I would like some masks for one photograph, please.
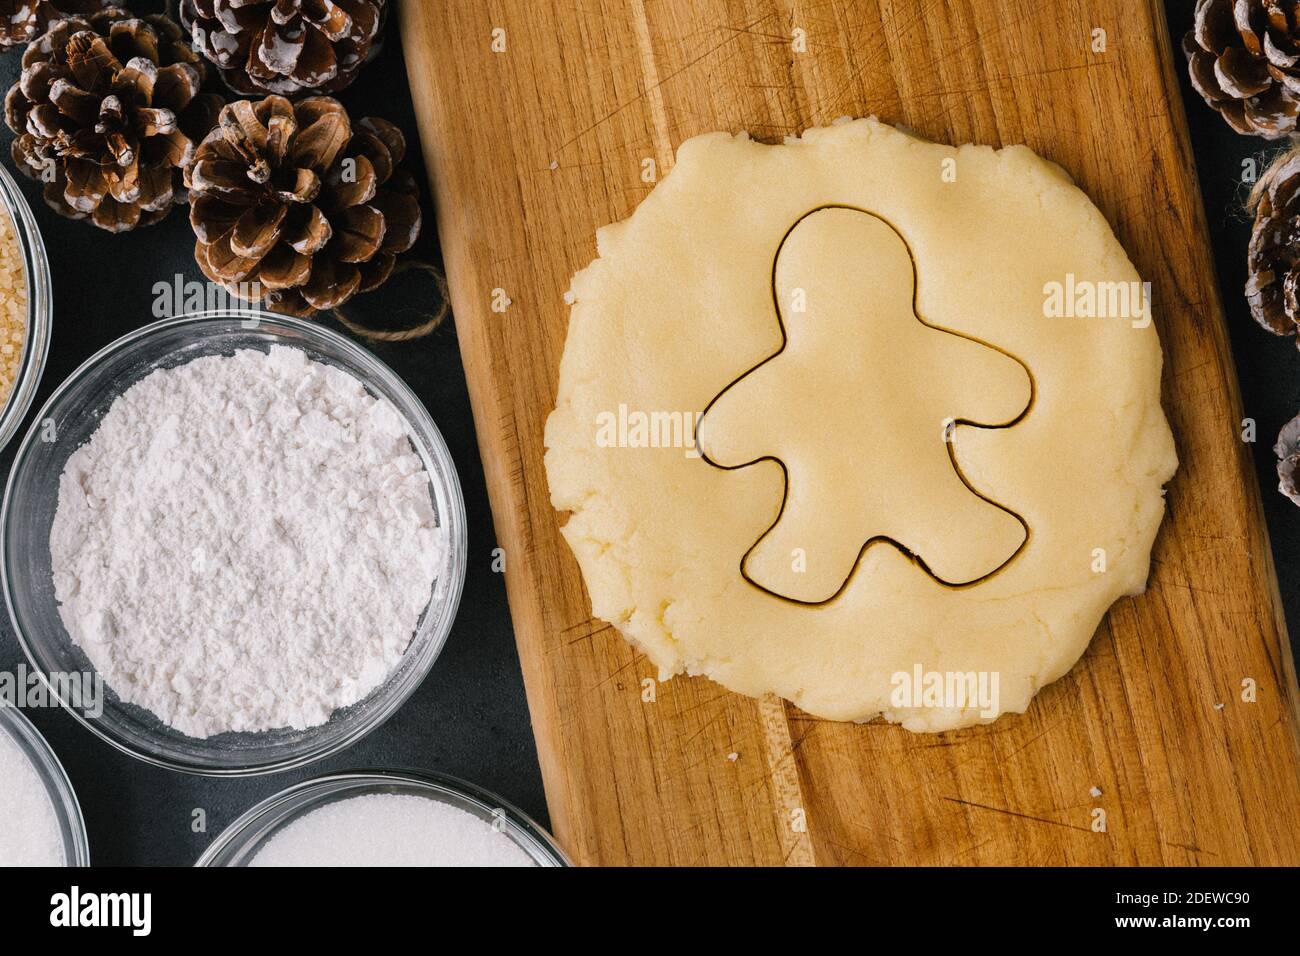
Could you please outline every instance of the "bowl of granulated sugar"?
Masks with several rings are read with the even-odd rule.
[[[337,752],[379,726],[415,691],[441,651],[454,620],[465,574],[466,524],[461,491],[449,451],[427,410],[395,373],[359,344],[311,322],[252,311],[189,315],[148,325],[96,353],[51,396],[19,448],[3,502],[2,586],[19,642],[65,708],[105,741],[145,761],[177,770],[216,775],[254,774],[292,768]],[[92,709],[58,688],[87,685],[105,688]]]
[[[489,867],[568,866],[567,859],[547,833],[521,811],[494,795],[455,777],[370,770],[322,777],[293,786],[253,807],[217,837],[195,865],[215,867]]]
[[[12,177],[0,167],[0,448],[4,447],[16,433],[32,403],[44,369],[50,340],[52,319],[51,282],[46,252],[35,218]]]
[[[85,826],[76,796],[59,760],[40,733],[16,707],[0,704],[0,867],[53,866],[85,866],[90,863]]]

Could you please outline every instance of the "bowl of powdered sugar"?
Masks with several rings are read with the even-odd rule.
[[[384,721],[420,685],[448,636],[462,589],[466,553],[464,505],[449,451],[426,409],[399,378],[362,346],[309,322],[254,311],[166,319],[126,336],[89,359],[51,397],[18,451],[3,505],[3,585],[14,627],[29,658],[57,689],[67,673],[103,679],[103,708],[61,696],[63,705],[103,739],[143,760],[171,768],[209,774],[249,774],[295,767],[345,748]]]

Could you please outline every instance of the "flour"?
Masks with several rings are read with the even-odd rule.
[[[317,867],[369,866],[416,867],[483,867],[534,866],[534,862],[512,838],[473,814],[439,800],[408,794],[372,793],[340,800],[317,808],[278,831],[251,861],[254,867],[298,866]]]
[[[72,455],[63,472],[50,542],[55,589],[65,627],[114,692],[187,735],[202,739],[221,732],[314,727],[380,685],[400,661],[428,601],[445,542],[431,501],[430,480],[408,439],[405,423],[390,401],[371,397],[357,379],[342,370],[311,361],[301,350],[280,346],[201,358],[147,375],[116,399],[89,442]]]
[[[0,725],[0,867],[19,866],[64,866],[66,861],[57,817],[48,792],[31,761],[6,730]]]

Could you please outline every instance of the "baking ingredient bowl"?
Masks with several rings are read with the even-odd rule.
[[[58,758],[40,733],[16,707],[0,704],[0,734],[7,734],[32,764],[50,799],[62,840],[65,865],[82,867],[88,866],[90,861],[87,836],[83,816],[73,788]]]
[[[264,800],[239,817],[214,840],[194,865],[202,867],[247,867],[268,842],[289,825],[317,809],[337,801],[374,794],[412,795],[441,801],[493,825],[519,846],[538,867],[569,867],[569,861],[550,836],[528,816],[499,797],[455,777],[439,774],[376,770],[350,772],[326,776],[302,782]]]
[[[32,403],[44,370],[50,341],[52,321],[51,279],[45,247],[35,219],[30,208],[11,175],[0,166],[0,203],[12,221],[21,252],[27,289],[26,331],[21,362],[14,379],[12,390],[0,409],[0,448],[5,447],[19,428]]]
[[[175,770],[212,775],[251,775],[298,767],[344,749],[384,722],[420,684],[442,649],[453,622],[463,586],[466,564],[466,517],[458,480],[447,446],[424,406],[399,377],[365,348],[312,322],[251,310],[191,314],[150,324],[108,345],[84,363],[54,393],[34,421],[17,454],[0,512],[0,577],[12,624],[27,656],[68,712],[108,743],[147,762]],[[312,360],[341,368],[359,380],[373,395],[388,399],[405,419],[410,440],[431,479],[431,495],[446,544],[431,595],[403,657],[388,678],[361,701],[335,711],[326,723],[307,729],[225,733],[203,739],[187,737],[142,708],[121,701],[110,686],[104,688],[101,714],[58,693],[59,681],[50,682],[50,675],[91,674],[94,667],[69,636],[59,615],[51,567],[50,532],[58,502],[59,478],[69,457],[91,437],[116,397],[156,369],[180,365],[197,358],[251,348],[265,351],[276,344],[299,348]]]

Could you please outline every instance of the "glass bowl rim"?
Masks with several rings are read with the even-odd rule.
[[[44,736],[18,706],[0,703],[0,724],[7,724],[10,731],[18,738],[16,742],[21,750],[24,743],[39,778],[48,790],[52,789],[51,800],[64,840],[65,867],[85,867],[90,865],[89,843],[84,817],[75,791],[60,759]]]
[[[252,777],[300,768],[335,755],[358,742],[385,723],[401,708],[428,676],[448,640],[458,612],[467,573],[467,515],[454,459],[428,409],[405,381],[373,352],[343,335],[314,322],[247,306],[188,312],[148,323],[106,344],[77,366],[51,394],[32,422],[15,455],[0,505],[0,584],[11,625],[26,658],[48,691],[76,721],[115,749],[152,766],[198,776],[217,777]],[[8,543],[15,477],[19,474],[50,410],[74,387],[86,381],[105,361],[138,347],[143,340],[183,327],[214,323],[222,325],[249,323],[249,331],[278,323],[309,338],[322,339],[365,369],[362,384],[372,389],[371,376],[401,395],[416,412],[418,422],[401,413],[411,432],[421,431],[430,444],[422,450],[442,466],[439,475],[430,474],[431,485],[441,485],[448,501],[447,532],[450,571],[443,615],[422,655],[426,658],[413,668],[404,685],[374,702],[375,710],[348,733],[281,758],[268,757],[251,764],[207,765],[176,758],[136,746],[101,728],[61,696],[34,652],[32,642],[16,615]],[[388,685],[386,680],[370,693],[381,693]],[[311,730],[328,727],[328,721]]]
[[[322,799],[355,787],[362,796],[374,788],[404,785],[431,795],[434,800],[448,794],[470,802],[489,814],[496,810],[502,810],[508,824],[528,842],[515,839],[516,844],[540,866],[569,867],[573,864],[551,835],[525,812],[492,792],[454,775],[433,771],[369,769],[360,769],[333,773],[301,781],[256,803],[233,821],[212,841],[195,862],[194,867],[216,867],[228,865],[219,861],[220,857],[248,849],[247,835],[254,826],[295,799],[316,790],[315,799],[294,808],[280,825],[286,825],[323,805]]]
[[[0,201],[10,217],[22,256],[27,287],[27,327],[24,339],[22,359],[10,393],[0,411],[0,450],[14,438],[33,403],[44,373],[51,339],[53,319],[52,282],[44,239],[31,208],[9,171],[0,166]]]

